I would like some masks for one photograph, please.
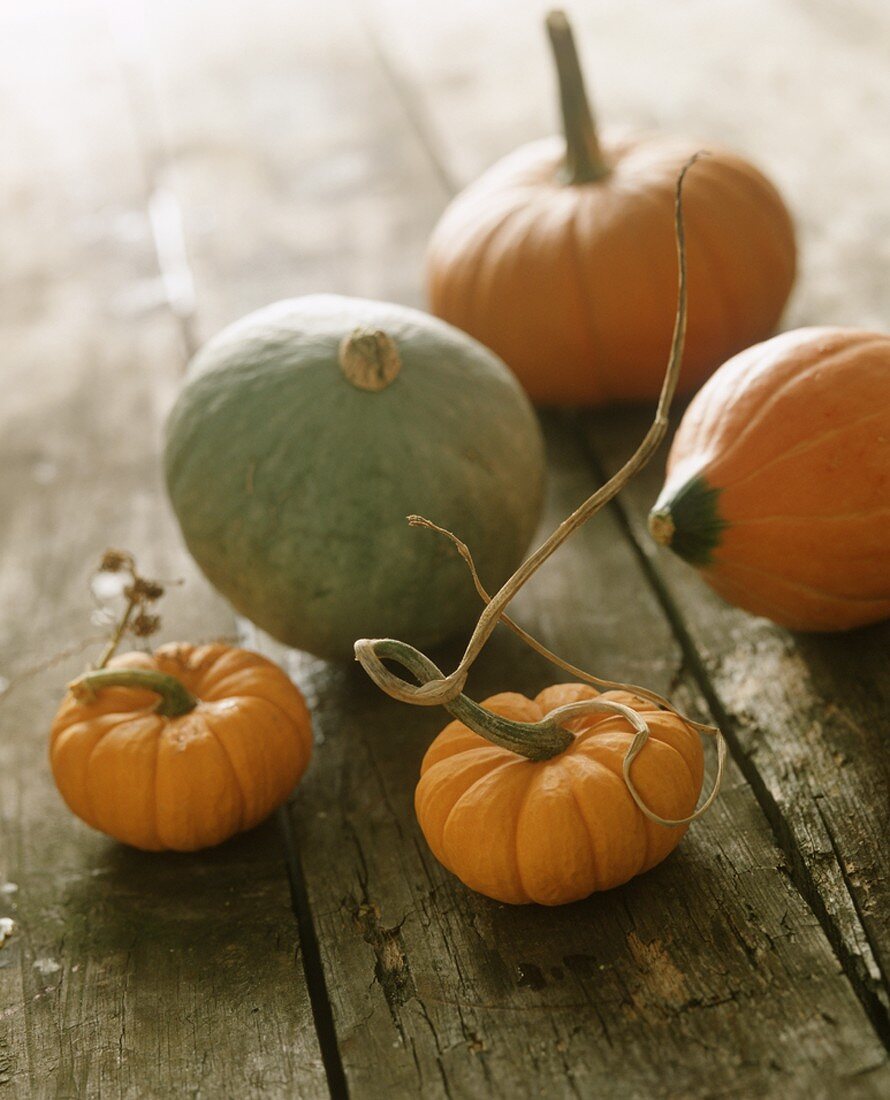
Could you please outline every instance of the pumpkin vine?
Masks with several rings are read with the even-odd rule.
[[[649,460],[662,441],[668,427],[668,414],[679,376],[687,322],[687,273],[682,194],[686,174],[702,154],[697,153],[686,162],[676,179],[674,217],[678,266],[678,299],[670,353],[653,422],[634,454],[617,473],[568,516],[533,554],[528,557],[492,598],[480,584],[469,549],[452,533],[419,516],[408,517],[411,525],[431,527],[450,539],[467,562],[485,606],[458,666],[446,676],[431,661],[412,647],[393,639],[359,639],[355,644],[355,657],[378,687],[397,700],[421,706],[442,705],[474,732],[531,760],[548,759],[564,751],[574,738],[564,723],[603,708],[624,715],[636,733],[623,761],[623,778],[639,810],[658,824],[673,826],[688,824],[708,809],[717,794],[725,765],[725,743],[718,729],[695,722],[681,714],[669,701],[646,689],[602,680],[564,663],[505,615],[506,607],[546,560],[578,529],[610,501]],[[633,784],[630,767],[651,734],[644,716],[622,704],[595,699],[555,709],[540,723],[519,722],[496,715],[462,695],[470,669],[499,621],[503,620],[541,655],[589,682],[620,689],[668,709],[695,730],[715,736],[718,748],[715,786],[701,807],[684,819],[666,819],[649,810]],[[395,661],[415,676],[417,683],[409,682],[388,669],[383,660]]]

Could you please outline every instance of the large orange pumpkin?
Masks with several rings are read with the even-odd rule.
[[[531,760],[481,737],[461,721],[452,721],[436,738],[425,755],[415,798],[417,817],[428,844],[439,861],[469,887],[498,901],[559,905],[619,885],[655,866],[674,850],[687,829],[683,824],[671,827],[655,823],[642,812],[632,796],[621,769],[635,734],[626,717],[601,711],[567,722],[574,736],[563,752],[544,760]],[[512,692],[493,696],[483,703],[485,710],[516,722],[537,723],[557,707],[592,699],[627,705],[645,717],[650,737],[632,765],[633,784],[649,809],[663,818],[682,819],[692,814],[702,785],[703,755],[698,734],[678,716],[620,690],[601,694],[584,684],[562,684],[546,689],[533,700]]]
[[[658,395],[674,322],[676,273],[672,214],[677,173],[700,145],[688,139],[609,132],[598,139],[585,95],[582,76],[565,16],[558,12],[548,18],[561,84],[565,140],[553,138],[528,144],[502,160],[452,201],[432,235],[427,254],[427,290],[432,311],[489,346],[512,368],[534,401],[546,404],[600,404],[618,399],[651,399]],[[688,232],[689,316],[681,390],[694,391],[724,358],[773,333],[794,280],[796,251],[791,219],[776,189],[756,168],[735,154],[713,148],[688,179],[684,199]]]
[[[699,568],[704,579],[729,602],[795,630],[837,630],[859,626],[890,616],[890,336],[862,330],[821,327],[788,332],[745,351],[722,366],[693,400],[683,418],[669,454],[667,482],[651,514],[649,528],[656,539]]]
[[[86,674],[73,684],[52,725],[50,755],[54,779],[69,808],[87,824],[135,847],[148,850],[193,850],[214,845],[259,823],[286,798],[308,765],[312,747],[311,720],[302,695],[280,668],[257,654],[219,644],[199,647],[173,643],[150,654],[132,652],[114,658],[106,669]]]

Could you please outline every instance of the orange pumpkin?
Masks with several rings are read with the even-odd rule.
[[[700,144],[681,138],[606,133],[600,141],[594,128],[568,23],[560,12],[547,18],[561,85],[565,140],[547,139],[524,146],[497,164],[451,202],[433,233],[427,253],[427,291],[431,311],[477,338],[506,361],[534,400],[540,403],[597,405],[616,400],[656,398],[674,322],[676,273],[672,214],[677,173]],[[792,221],[776,189],[756,168],[734,153],[713,149],[687,181],[684,199],[688,232],[689,318],[680,390],[694,391],[723,359],[774,331],[794,281],[796,256]]]
[[[417,817],[428,844],[439,861],[469,887],[501,902],[556,905],[581,899],[595,891],[613,888],[652,868],[673,851],[686,831],[685,824],[671,827],[655,823],[641,811],[623,777],[624,761],[636,735],[624,716],[599,711],[572,720],[565,725],[574,735],[561,753],[544,760],[527,759],[476,734],[461,721],[452,721],[437,737],[425,755],[415,798]],[[646,718],[650,737],[632,764],[633,785],[649,809],[663,818],[682,819],[692,814],[703,782],[703,755],[698,734],[679,717],[621,690],[599,694],[590,686],[575,683],[549,687],[533,700],[511,692],[485,700],[485,710],[514,721],[536,724],[555,708],[592,699],[628,706]]]
[[[667,482],[649,518],[653,537],[699,568],[704,579],[728,602],[796,630],[840,630],[890,617],[890,336],[861,330],[823,327],[790,331],[743,352],[722,366],[689,405],[669,452]]]
[[[280,668],[257,654],[219,644],[199,646],[172,643],[150,654],[131,652],[113,659],[107,668],[87,674],[73,683],[55,718],[51,733],[50,756],[54,779],[69,808],[87,824],[137,848],[149,850],[194,850],[220,843],[240,831],[254,827],[284,800],[305,771],[312,751],[311,719],[302,695]]]

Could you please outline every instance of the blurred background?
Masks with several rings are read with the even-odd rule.
[[[500,155],[558,127],[551,64],[540,20],[548,5],[520,0],[326,0],[324,4],[276,0],[139,3],[135,0],[39,0],[26,5],[4,4],[2,33],[4,309],[4,372],[40,370],[41,329],[111,322],[132,335],[150,314],[172,310],[189,341],[199,340],[233,317],[277,297],[323,289],[421,303],[420,262],[426,238],[447,197]],[[788,321],[881,325],[887,297],[859,260],[866,243],[876,266],[890,262],[890,206],[885,202],[887,174],[888,44],[881,0],[583,0],[570,8],[601,125],[624,123],[700,136],[703,144],[724,142],[754,159],[776,180],[799,219],[803,269]],[[23,354],[12,350],[24,329],[37,345]],[[107,355],[114,336],[92,332]]]

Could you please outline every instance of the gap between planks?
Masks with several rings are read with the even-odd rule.
[[[145,205],[168,311],[178,329],[183,348],[182,374],[201,344],[197,326],[198,297],[194,272],[189,257],[181,202],[174,188],[164,182],[165,177],[175,172],[175,162],[156,102],[144,21],[138,36],[126,28],[109,4],[108,14],[115,42],[144,177]],[[347,1100],[349,1093],[334,1026],[333,1015],[298,847],[285,804],[274,813],[274,825],[280,836],[285,859],[282,871],[287,875],[293,916],[297,927],[303,972],[328,1088],[333,1100]],[[257,647],[253,625],[240,619],[237,623],[238,644]]]
[[[850,951],[816,886],[804,856],[766,784],[736,735],[734,722],[709,676],[703,660],[686,626],[680,609],[637,538],[624,501],[619,497],[609,502],[669,623],[692,676],[720,727],[733,758],[755,795],[779,847],[787,857],[790,880],[821,925],[835,954],[881,1041],[890,1051],[890,1019],[886,989],[876,990],[863,979],[861,959]],[[850,905],[860,921],[864,938],[873,951],[873,945],[843,871],[843,864],[835,848],[835,855],[843,876]],[[608,476],[588,444],[586,449],[595,477],[603,484]],[[874,965],[886,984],[887,978],[874,954]],[[582,432],[582,440],[586,442],[586,433]]]

